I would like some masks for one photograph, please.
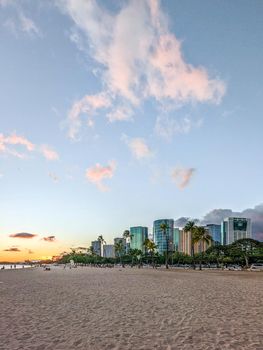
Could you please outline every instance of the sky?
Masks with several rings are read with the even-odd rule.
[[[161,218],[196,218],[219,222],[225,213],[246,214],[255,220],[253,235],[258,238],[263,237],[263,186],[262,132],[263,68],[263,2],[259,0],[241,0],[237,3],[226,0],[147,1],[79,0],[34,1],[30,0],[0,0],[0,260],[11,261],[49,257],[78,246],[89,246],[90,242],[102,234],[108,244],[130,226],[147,226],[151,229],[153,220]]]

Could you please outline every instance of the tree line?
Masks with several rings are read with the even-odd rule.
[[[59,262],[62,263],[67,263],[71,260],[78,264],[91,264],[95,265],[114,264],[118,263],[124,266],[127,264],[140,267],[144,264],[152,265],[153,268],[164,264],[168,270],[170,265],[190,265],[196,270],[197,263],[201,270],[203,265],[209,266],[214,265],[217,267],[230,264],[236,264],[248,268],[251,264],[256,262],[263,263],[263,243],[253,239],[249,238],[240,239],[229,245],[221,245],[213,241],[211,236],[204,226],[198,226],[192,221],[188,221],[183,230],[191,235],[191,255],[176,251],[170,251],[170,245],[171,239],[168,225],[165,222],[159,225],[166,243],[166,249],[163,254],[159,254],[157,250],[157,245],[147,237],[143,243],[143,251],[139,249],[127,249],[122,240],[116,242],[114,246],[115,252],[115,258],[108,258],[97,255],[92,246],[88,248],[83,247],[71,248],[71,252],[64,254]],[[206,251],[200,253],[195,251],[195,245],[200,242],[204,243],[209,247]],[[122,237],[126,239],[133,239],[129,230],[125,230]],[[100,235],[97,240],[100,242],[101,246],[106,243],[102,235]]]

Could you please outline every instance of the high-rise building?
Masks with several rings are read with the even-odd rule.
[[[114,245],[106,244],[104,245],[103,246],[103,257],[108,258],[114,258],[115,256],[115,250]]]
[[[91,245],[93,249],[95,254],[99,256],[103,255],[102,254],[102,250],[101,247],[102,245],[100,241],[98,240],[94,240],[96,241],[92,241],[91,244]]]
[[[246,218],[227,217],[229,218],[224,219],[221,225],[221,240],[222,244],[230,244],[239,239],[246,238],[251,238],[252,236],[251,219],[247,218]]]
[[[179,251],[180,237],[180,229],[178,228],[174,228],[173,235],[173,241],[174,247],[174,251]]]
[[[179,251],[188,255],[190,255],[192,254],[191,249],[191,233],[182,229],[180,232],[179,247]]]
[[[215,224],[207,224],[205,228],[207,229],[213,240],[213,244],[221,244],[221,225]]]
[[[154,242],[157,246],[157,250],[159,254],[163,254],[166,252],[167,248],[167,239],[168,241],[168,248],[169,252],[174,250],[174,245],[173,241],[174,237],[174,220],[172,219],[158,219],[160,220],[155,220],[153,224],[153,234]],[[160,226],[162,225],[160,224],[166,224],[168,228],[167,229],[165,233],[163,231]]]
[[[148,227],[136,226],[138,227],[131,227],[130,230],[130,249],[138,249],[145,253],[145,247],[143,244],[146,238],[148,238]]]
[[[191,232],[183,230],[180,231],[179,247],[179,251],[186,254],[191,256],[193,255],[192,246],[192,236]],[[193,247],[194,251],[194,254],[205,252],[211,244],[209,243],[208,245],[207,243],[203,241],[198,241],[200,242],[196,242]]]

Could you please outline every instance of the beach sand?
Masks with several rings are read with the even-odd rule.
[[[114,268],[115,269],[80,267],[71,270],[58,267],[46,272],[39,268],[30,270],[10,271],[0,271],[0,350],[64,350],[81,349],[85,350],[110,349],[120,350],[131,349],[218,350],[224,349],[249,350],[263,350],[263,273],[219,271],[165,271],[148,269]]]

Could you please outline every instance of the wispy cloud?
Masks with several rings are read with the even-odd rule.
[[[197,169],[191,168],[182,168],[178,167],[173,169],[171,175],[172,179],[176,184],[178,188],[183,189],[188,186],[193,175],[196,170]]]
[[[0,134],[0,153],[13,155],[19,158],[23,158],[26,156],[25,153],[19,152],[13,148],[11,147],[14,146],[20,146],[24,147],[24,149],[30,152],[34,151],[35,147],[35,145],[27,139],[25,137],[17,135],[18,134],[14,133],[7,136],[2,135],[4,134]]]
[[[128,146],[132,154],[135,158],[139,160],[149,158],[153,156],[153,153],[150,148],[147,144],[144,138],[129,138],[128,136],[124,135],[123,134],[122,139]]]
[[[177,134],[187,134],[194,128],[198,128],[202,125],[203,121],[202,119],[192,120],[194,119],[187,116],[183,118],[172,117],[166,114],[163,115],[159,116],[158,116],[156,120],[155,128],[155,132],[160,136],[168,140],[171,140],[174,135]]]
[[[47,242],[54,242],[55,240],[55,236],[46,236],[48,237],[44,237],[43,240]]]
[[[112,104],[108,96],[104,93],[100,93],[93,95],[87,95],[82,98],[74,103],[68,115],[69,131],[69,138],[75,139],[81,127],[82,123],[81,119],[81,115],[86,114],[88,117],[89,123],[88,121],[89,126],[93,126],[93,122],[92,119],[98,109],[102,109],[107,108]]]
[[[102,182],[106,179],[111,179],[114,175],[116,168],[116,162],[114,161],[110,161],[107,166],[103,166],[98,163],[94,166],[91,167],[86,170],[86,176],[87,180],[96,185],[99,190],[104,192],[109,190],[109,187]]]
[[[136,109],[144,100],[153,99],[162,105],[168,103],[175,105],[196,102],[202,102],[220,103],[226,89],[225,83],[217,77],[211,77],[206,68],[201,66],[195,67],[186,61],[183,55],[181,42],[169,29],[169,19],[160,7],[160,2],[143,0],[139,1],[126,1],[117,13],[112,13],[96,1],[77,0],[57,0],[58,4],[63,13],[67,13],[75,24],[78,34],[74,41],[81,41],[81,48],[86,43],[86,50],[98,65],[102,84],[105,93],[111,101],[117,100]],[[125,120],[126,113],[117,113],[113,111],[108,113],[109,120]],[[76,129],[80,128],[80,123],[70,117],[75,121]],[[82,32],[84,39],[79,39]],[[109,102],[106,107],[112,107]]]
[[[39,29],[33,20],[25,15],[23,12],[20,12],[19,15],[20,24],[21,28],[22,31],[27,33],[31,35],[35,35],[40,36],[41,34],[40,30]]]
[[[31,239],[37,236],[37,234],[28,233],[24,232],[19,233],[11,234],[10,233],[9,237],[14,238],[30,239]]]
[[[40,151],[47,160],[54,161],[59,159],[59,156],[57,152],[51,147],[47,145],[44,145],[40,146]]]
[[[34,152],[42,154],[47,160],[53,161],[59,159],[59,155],[51,146],[47,145],[43,145],[39,146],[33,143],[28,139],[24,136],[18,135],[15,132],[9,135],[0,134],[0,154],[9,155],[22,159],[28,158],[28,156]]]
[[[107,112],[107,117],[110,122],[121,121],[127,121],[132,120],[132,117],[134,113],[132,109],[133,108],[123,105],[121,106],[117,106],[117,107],[112,109],[108,114]]]
[[[18,35],[19,32],[23,32],[31,36],[38,36],[40,37],[42,35],[40,30],[36,24],[33,20],[33,19],[26,15],[21,6],[21,2],[20,2],[16,0],[1,0],[0,3],[0,7],[10,7],[12,12],[12,17],[9,16],[3,23],[4,26],[9,29],[13,34]]]

